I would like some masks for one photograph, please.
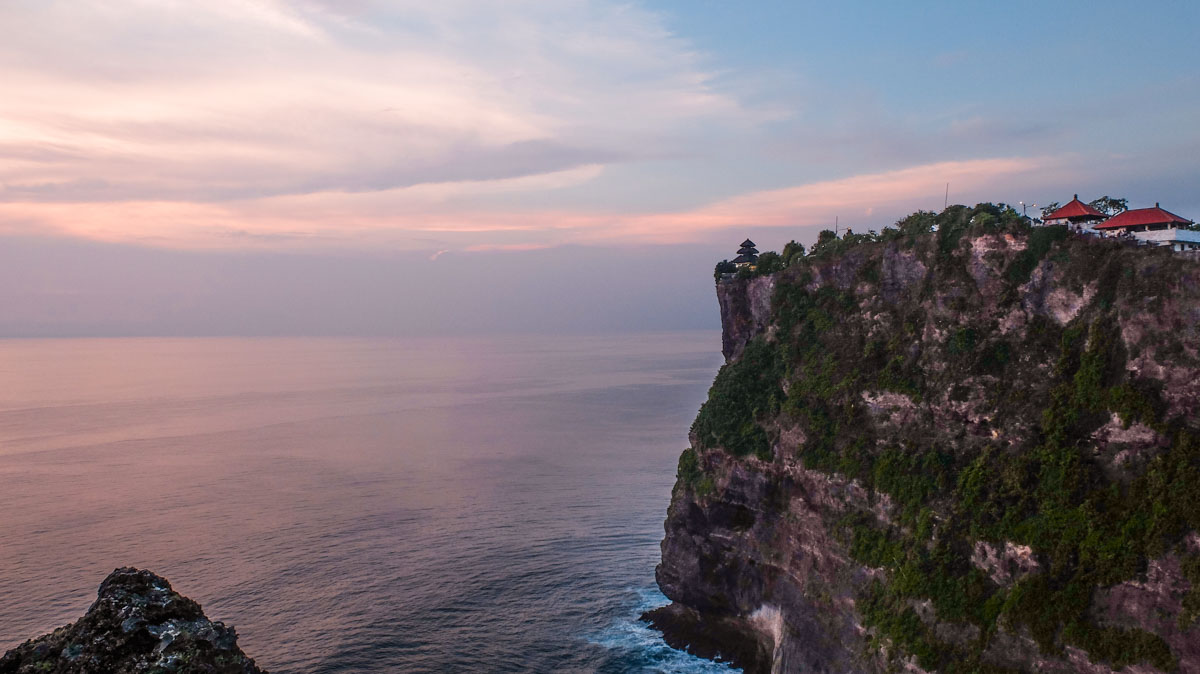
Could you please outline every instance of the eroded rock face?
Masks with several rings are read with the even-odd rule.
[[[1039,565],[1035,558],[1031,546],[1019,545],[1007,540],[1003,545],[992,544],[985,541],[976,541],[971,559],[972,563],[987,574],[998,585],[1008,587],[1015,581],[1039,570]]]
[[[1157,551],[1083,597],[1086,614],[1072,615],[1073,634],[1064,625],[1035,635],[1029,617],[1042,597],[1036,589],[1020,611],[1004,601],[1028,588],[1061,588],[1064,563],[1053,539],[1021,540],[1020,532],[1037,526],[1038,506],[1018,515],[1031,523],[1003,534],[972,535],[972,522],[955,493],[968,466],[1054,450],[1088,468],[1087,479],[1117,494],[1156,469],[1164,482],[1172,477],[1164,461],[1181,456],[1181,433],[1200,433],[1200,263],[1187,257],[1082,238],[1061,239],[1032,258],[1028,238],[1017,233],[964,237],[955,249],[930,242],[873,244],[766,276],[718,283],[727,368],[756,359],[779,377],[778,392],[741,408],[727,400],[731,423],[707,423],[707,436],[692,435],[689,473],[682,471],[668,510],[657,582],[674,604],[647,615],[673,645],[735,662],[751,672],[932,672],[948,668],[945,652],[960,654],[957,671],[1096,673],[1200,672],[1200,607],[1184,558],[1199,569],[1200,545],[1192,520],[1174,522]],[[945,617],[925,590],[898,590],[867,620],[864,588],[874,585],[890,592],[899,574],[920,571],[902,557],[923,550],[958,556],[958,573],[993,598],[991,621]],[[950,468],[923,501],[892,475],[938,469],[937,465],[903,462],[933,451]],[[1040,464],[1012,462],[1010,471],[989,473],[988,480],[1018,483],[1011,500],[1038,489]],[[719,432],[744,442],[753,429],[770,444],[734,457],[720,443]],[[1067,440],[1050,445],[1048,424],[1069,407]],[[889,611],[909,613],[911,622],[881,631]],[[745,376],[718,392],[748,398]],[[1133,647],[1109,648],[1106,639],[1123,635]],[[852,549],[860,532],[875,532],[861,547]],[[1087,358],[1106,363],[1084,372]],[[769,369],[771,348],[783,361]],[[957,538],[940,549],[945,530]]]
[[[173,591],[167,580],[148,571],[127,567],[114,570],[101,584],[97,599],[80,620],[18,646],[0,658],[0,674],[32,674],[36,673],[83,674],[114,673],[145,674],[265,674],[237,647],[237,635],[233,628],[207,619],[198,603]]]
[[[723,328],[722,341],[722,351],[727,361],[740,357],[745,345],[753,338],[767,329],[770,320],[771,300],[775,282],[774,276],[764,276],[748,279],[735,279],[718,283],[716,288]]]
[[[910,251],[891,250],[888,255],[884,256],[881,268],[880,291],[885,301],[892,302],[902,297],[926,277],[929,269]]]
[[[668,515],[662,562],[655,573],[661,589],[677,603],[646,616],[665,635],[668,643],[706,657],[730,660],[748,672],[789,672],[840,673],[880,671],[881,659],[863,655],[869,639],[854,613],[855,593],[875,572],[854,564],[831,530],[830,523],[853,508],[869,508],[867,493],[852,483],[803,468],[794,461],[779,462],[741,461],[715,450],[703,456],[707,472],[720,477],[715,489],[722,497],[710,499],[673,499]]]
[[[1161,634],[1177,655],[1180,672],[1200,672],[1200,640],[1194,630],[1181,627],[1178,617],[1182,611],[1183,598],[1191,587],[1181,572],[1179,555],[1169,554],[1162,558],[1151,561],[1145,573],[1137,578],[1097,592],[1095,604],[1095,612],[1108,623],[1128,627],[1151,627],[1156,634]]]

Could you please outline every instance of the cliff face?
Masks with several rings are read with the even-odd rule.
[[[774,289],[774,276],[762,276],[750,279],[735,279],[717,284],[717,292],[723,329],[722,338],[722,351],[726,361],[739,358],[746,345],[752,338],[766,330],[770,320],[771,297]]]
[[[108,576],[100,586],[97,599],[80,620],[18,646],[0,658],[0,674],[92,674],[97,673],[264,674],[238,647],[235,629],[207,619],[196,602],[173,591],[166,580],[150,572],[121,567]]]
[[[1194,413],[1200,395],[1200,264],[1192,257],[1068,235],[1061,229],[1001,232],[968,228],[857,245],[834,255],[806,258],[771,276],[718,282],[726,362],[694,424],[669,509],[656,580],[674,604],[647,615],[673,645],[735,661],[750,671],[811,672],[941,671],[946,672],[1200,672],[1200,422]]]

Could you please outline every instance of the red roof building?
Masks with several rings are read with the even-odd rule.
[[[1187,229],[1195,223],[1163,209],[1157,204],[1152,208],[1127,210],[1094,227],[1095,231],[1101,235],[1131,237],[1141,244],[1168,246],[1177,251],[1200,250],[1200,232]]]
[[[1084,223],[1104,220],[1107,216],[1091,206],[1080,201],[1077,194],[1070,202],[1044,217],[1043,219],[1046,224]]]
[[[1171,228],[1186,227],[1195,223],[1163,209],[1156,203],[1155,207],[1129,210],[1123,212],[1109,219],[1105,222],[1095,226],[1096,229],[1105,230],[1123,229],[1129,231],[1145,231]]]

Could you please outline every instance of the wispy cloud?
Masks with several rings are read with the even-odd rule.
[[[57,231],[81,237],[114,241],[138,241],[175,247],[224,248],[252,245],[368,248],[382,244],[395,249],[484,251],[529,250],[564,244],[671,243],[711,239],[717,233],[736,228],[803,228],[831,224],[836,216],[845,224],[878,227],[911,210],[940,208],[947,182],[956,201],[984,200],[1017,180],[1050,180],[1070,171],[1061,161],[1044,158],[1003,158],[939,163],[739,195],[692,209],[652,213],[540,208],[466,208],[458,198],[464,193],[539,190],[572,185],[593,178],[595,169],[578,169],[557,174],[483,183],[447,183],[365,193],[327,192],[224,203],[156,202],[120,202],[96,205],[82,212],[73,204],[0,203],[0,217],[43,221]],[[241,223],[254,223],[251,237]]]
[[[0,3],[0,234],[40,234],[181,248],[330,248],[438,251],[509,251],[579,243],[658,243],[709,240],[732,228],[813,228],[833,221],[876,226],[915,208],[938,208],[947,181],[954,201],[1002,199],[1010,186],[1019,197],[1055,199],[1083,188],[1070,182],[1078,177],[1175,176],[1182,194],[1195,174],[1188,105],[1164,106],[1153,113],[1163,131],[1153,158],[1132,145],[1156,136],[1124,134],[1134,113],[1092,103],[1002,107],[963,96],[946,105],[898,106],[881,88],[844,82],[829,83],[782,62],[732,76],[640,4],[611,0],[390,0],[209,0],[45,0]],[[1093,129],[1084,153],[1070,148],[1080,123]],[[1196,99],[1196,81],[1172,82],[1172,95]],[[957,68],[962,51],[946,51],[933,61]],[[925,87],[911,97],[919,103],[937,88]]]
[[[685,241],[702,233],[740,228],[807,228],[831,225],[838,217],[844,225],[856,225],[862,230],[888,225],[895,217],[920,209],[936,210],[942,208],[946,183],[953,185],[955,202],[984,200],[1001,190],[1015,178],[1045,177],[1051,170],[1062,170],[1057,162],[1044,158],[1000,158],[936,163],[885,172],[858,175],[773,190],[753,192],[727,199],[687,212],[649,215],[626,220],[603,229],[606,236],[638,238],[663,242]]]
[[[313,192],[384,190],[420,184],[516,178],[673,153],[694,137],[694,121],[754,115],[711,87],[702,60],[645,10],[602,2],[456,2],[326,3],[316,2],[127,0],[122,2],[7,3],[0,7],[0,70],[6,83],[0,123],[0,199],[8,201],[216,201]]]

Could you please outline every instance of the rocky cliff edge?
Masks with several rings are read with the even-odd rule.
[[[0,657],[0,674],[266,674],[237,647],[237,636],[233,628],[208,619],[196,602],[173,591],[167,580],[148,571],[131,568],[119,568],[112,572],[100,586],[97,599],[80,620],[18,646]]]
[[[1200,672],[1200,438],[1195,411],[1200,403],[1200,265],[1194,257],[1071,235],[1061,228],[990,230],[964,224],[917,236],[898,236],[803,259],[772,275],[718,281],[726,363],[692,428],[669,509],[656,580],[673,604],[646,615],[674,646],[734,662],[751,672],[1018,672],[1105,673]]]

